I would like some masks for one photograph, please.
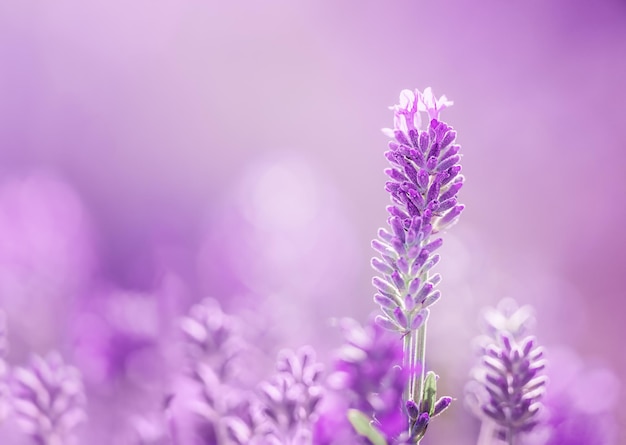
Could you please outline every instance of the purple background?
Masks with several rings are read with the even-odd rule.
[[[113,340],[100,350],[101,336],[88,314],[97,313],[107,295],[157,295],[157,307],[123,309],[122,323],[136,343],[165,336],[170,314],[180,314],[201,297],[212,295],[233,311],[259,310],[280,345],[314,344],[325,358],[340,340],[328,319],[348,315],[362,320],[373,310],[369,243],[385,220],[388,197],[383,190],[386,140],[379,128],[392,125],[391,106],[402,88],[432,88],[456,102],[442,117],[459,131],[466,182],[460,199],[468,206],[459,223],[446,238],[441,266],[444,297],[431,316],[429,346],[432,363],[457,392],[469,372],[469,342],[476,332],[480,308],[507,295],[536,306],[539,338],[548,345],[569,345],[584,359],[626,378],[623,338],[626,255],[626,187],[623,177],[626,143],[626,4],[623,0],[439,1],[279,1],[251,2],[113,0],[108,2],[7,0],[0,5],[0,301],[9,318],[13,363],[22,363],[29,353],[59,348],[96,383],[113,371],[93,357],[124,354]],[[142,364],[123,368],[143,375]],[[450,419],[464,415],[460,406]]]

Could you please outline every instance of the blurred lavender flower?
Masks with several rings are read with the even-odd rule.
[[[566,349],[550,348],[549,388],[543,401],[546,413],[545,420],[523,444],[528,445],[611,445],[616,443],[618,427],[613,411],[618,405],[620,398],[620,381],[614,373],[605,367],[592,366],[585,362],[572,351]]]
[[[396,336],[385,330],[372,321],[363,327],[353,319],[345,318],[338,322],[347,343],[339,349],[333,372],[328,379],[328,384],[332,390],[337,391],[333,395],[337,400],[330,406],[323,406],[320,420],[316,426],[316,440],[325,443],[342,443],[335,440],[350,435],[345,433],[338,434],[338,430],[353,431],[346,418],[347,409],[356,409],[373,419],[378,429],[389,442],[404,431],[406,419],[402,409],[402,394],[406,385],[408,375],[401,366],[403,354],[402,347]],[[353,438],[354,443],[359,443],[357,438]]]
[[[257,427],[253,443],[261,445],[311,445],[313,438],[313,426],[317,418],[317,409],[323,393],[320,378],[323,368],[321,364],[316,361],[315,354],[312,348],[304,347],[295,352],[286,349],[280,352],[277,362],[277,373],[271,381],[263,383],[260,388],[261,395],[260,400],[263,419]],[[248,442],[239,442],[243,445]]]
[[[13,373],[13,407],[19,424],[24,432],[31,436],[38,445],[66,445],[74,443],[75,439],[74,433],[76,426],[86,419],[84,407],[86,399],[80,374],[76,368],[65,364],[58,353],[54,352],[43,358],[39,356],[34,356],[29,367],[17,367]]]
[[[434,289],[441,280],[441,275],[429,273],[439,260],[439,255],[433,254],[444,242],[436,235],[456,222],[464,206],[457,203],[457,195],[463,184],[459,154],[460,146],[455,144],[456,132],[449,126],[439,120],[439,113],[451,104],[444,96],[436,99],[429,87],[424,92],[405,90],[401,92],[399,105],[394,106],[394,129],[384,130],[387,135],[395,139],[389,143],[389,150],[385,154],[392,167],[384,172],[392,179],[386,183],[386,189],[391,195],[393,205],[388,207],[390,230],[379,229],[379,239],[372,241],[372,247],[380,253],[380,258],[373,258],[371,264],[382,276],[373,278],[373,284],[378,291],[374,298],[384,313],[375,319],[382,327],[402,334],[404,343],[404,367],[409,373],[409,380],[404,397],[409,415],[409,433],[415,443],[419,442],[434,411],[434,401],[425,409],[426,390],[425,360],[426,326],[430,306],[440,298],[440,292]],[[428,113],[429,122],[426,129],[421,129],[421,112]],[[437,379],[434,373],[429,381],[433,389]]]
[[[468,385],[468,403],[473,412],[483,421],[479,443],[489,444],[494,437],[510,444],[514,443],[519,434],[531,431],[539,423],[539,413],[542,407],[540,401],[545,391],[546,377],[543,372],[545,365],[542,348],[537,346],[535,338],[527,334],[533,321],[531,307],[525,306],[520,308],[511,299],[505,299],[494,309],[488,309],[485,313],[485,335],[478,338],[481,354],[481,363],[473,371],[474,382]]]
[[[219,381],[216,374],[205,371],[209,377],[203,376],[204,398],[196,407],[196,413],[202,415],[207,422],[194,442],[207,445],[312,445],[313,426],[317,418],[317,408],[322,396],[322,388],[319,381],[322,367],[315,359],[313,349],[303,348],[296,353],[285,350],[280,353],[276,365],[277,372],[271,380],[260,385],[257,392],[251,390],[244,391],[234,385]]]
[[[219,304],[216,300],[206,299],[192,307],[187,317],[183,318],[181,325],[182,331],[185,338],[185,350],[190,371],[195,379],[202,381],[206,369],[210,369],[220,381],[236,380],[236,374],[240,369],[234,365],[234,361],[245,346],[238,326],[235,319],[223,313]]]
[[[189,315],[182,320],[181,326],[185,339],[185,348],[188,370],[199,393],[194,400],[192,409],[200,418],[196,433],[203,444],[231,444],[232,428],[232,419],[238,419],[238,412],[244,399],[237,385],[238,373],[242,368],[235,365],[235,360],[245,346],[235,319],[223,313],[217,301],[210,299],[206,299],[191,308]]]

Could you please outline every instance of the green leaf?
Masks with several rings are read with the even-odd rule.
[[[367,438],[374,445],[388,445],[382,433],[373,426],[372,422],[367,415],[360,411],[355,409],[349,409],[347,415],[349,421],[358,434]]]
[[[426,376],[424,385],[423,394],[423,401],[422,412],[428,412],[429,416],[433,416],[437,394],[437,381],[438,377],[433,371],[429,371]]]

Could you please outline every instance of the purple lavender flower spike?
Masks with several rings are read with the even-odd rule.
[[[285,350],[280,353],[277,363],[277,373],[272,380],[261,385],[261,401],[264,420],[257,428],[252,443],[266,445],[308,445],[312,443],[313,426],[317,416],[317,408],[322,396],[322,387],[320,383],[320,377],[323,369],[321,364],[316,362],[314,352],[311,348],[303,347],[297,353]]]
[[[384,131],[396,140],[389,143],[389,151],[385,153],[392,166],[386,171],[391,180],[385,184],[394,205],[389,208],[390,217],[388,221],[391,230],[380,229],[379,240],[373,241],[373,247],[381,253],[381,259],[372,259],[372,265],[382,275],[373,279],[373,285],[379,292],[376,299],[384,313],[381,326],[406,334],[417,329],[426,318],[425,310],[438,298],[428,298],[434,287],[432,281],[437,275],[429,274],[428,269],[434,265],[438,259],[433,253],[442,244],[437,235],[456,221],[463,208],[457,201],[457,194],[463,183],[463,176],[459,174],[459,146],[453,144],[456,134],[453,129],[439,119],[440,112],[452,103],[443,96],[437,100],[428,87],[424,92],[405,90],[400,94],[400,104],[393,107],[394,113],[394,129]],[[430,120],[426,129],[421,128],[420,112],[426,112]],[[419,287],[410,285],[420,278]],[[423,291],[430,284],[429,292]]]
[[[24,432],[32,437],[38,445],[68,445],[75,442],[75,427],[86,419],[84,407],[86,401],[81,376],[77,369],[64,363],[60,355],[53,352],[44,357],[34,356],[29,367],[19,367],[14,370],[12,391],[13,399],[13,408],[19,424]]]
[[[191,308],[188,316],[181,321],[181,328],[185,338],[186,354],[191,373],[196,379],[200,379],[204,368],[210,368],[220,380],[232,380],[236,378],[237,367],[233,365],[238,355],[245,347],[235,319],[223,313],[217,301],[212,299],[206,299]]]
[[[540,401],[544,394],[547,379],[544,373],[545,364],[543,349],[537,346],[535,338],[527,334],[532,321],[532,310],[527,306],[519,308],[512,300],[502,300],[497,309],[490,309],[485,312],[485,335],[478,338],[481,352],[481,362],[473,371],[473,382],[468,387],[468,401],[471,409],[483,421],[481,436],[486,438],[495,437],[509,444],[515,443],[519,435],[530,431],[538,424],[542,405]]]
[[[390,194],[393,205],[388,208],[390,230],[379,229],[379,239],[372,242],[372,246],[381,256],[372,260],[372,266],[381,274],[371,281],[378,292],[374,298],[383,313],[376,318],[381,327],[401,333],[404,344],[404,367],[411,370],[420,369],[419,375],[410,374],[404,401],[412,400],[421,407],[425,382],[425,349],[426,327],[430,307],[440,298],[440,292],[435,289],[440,280],[439,274],[432,273],[431,269],[438,263],[440,257],[434,252],[443,244],[439,234],[456,222],[464,207],[458,203],[457,195],[465,180],[460,173],[460,146],[455,144],[456,132],[440,119],[440,112],[452,104],[444,95],[437,99],[429,87],[424,92],[405,90],[401,91],[399,104],[394,107],[394,129],[382,130],[393,139],[385,155],[392,167],[384,171],[390,178],[385,187]],[[410,419],[408,431],[418,443],[433,413],[427,413],[428,417],[419,415]],[[427,124],[422,128],[421,112],[428,115]],[[419,419],[419,434],[412,434]]]
[[[199,420],[196,433],[202,443],[224,445],[238,443],[239,439],[247,440],[251,434],[252,422],[246,422],[249,409],[244,392],[239,385],[240,372],[243,366],[238,366],[237,361],[245,346],[235,319],[223,313],[218,303],[211,299],[206,299],[191,308],[189,315],[181,320],[181,328],[185,339],[187,366],[199,394],[192,407]]]

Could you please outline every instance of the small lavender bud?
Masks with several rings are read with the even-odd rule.
[[[411,429],[411,435],[413,443],[417,443],[424,435],[430,421],[430,415],[426,412],[422,412],[417,418]]]
[[[438,416],[440,414],[448,408],[451,404],[453,399],[451,397],[445,396],[443,397],[442,397],[435,403],[432,417]]]
[[[415,402],[412,400],[408,400],[406,403],[407,412],[411,420],[417,420],[418,415],[420,414],[419,409]]]

